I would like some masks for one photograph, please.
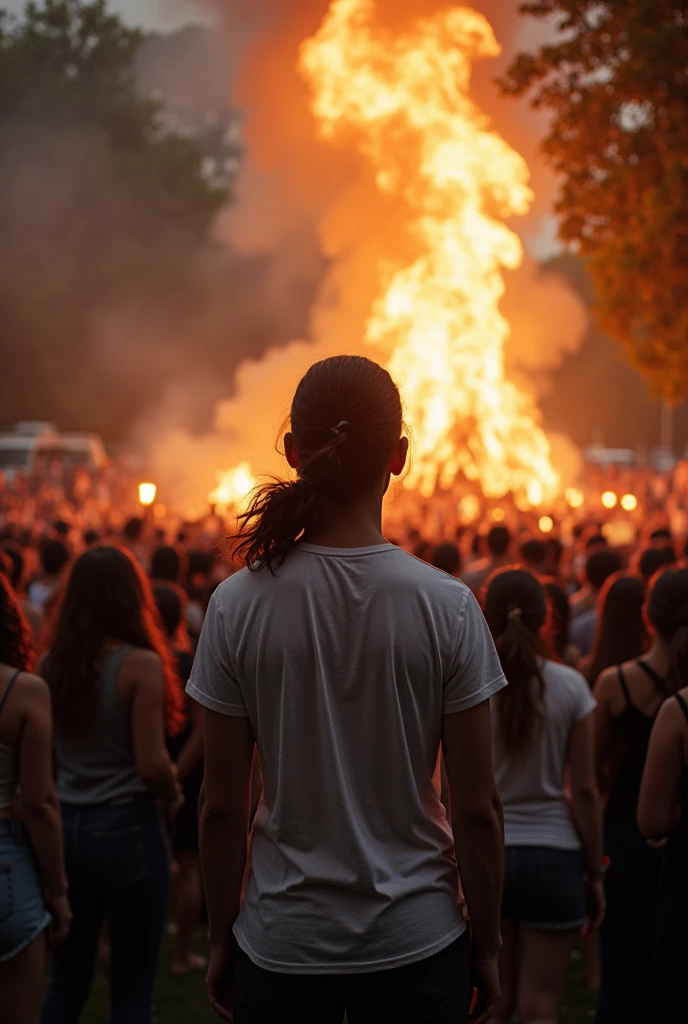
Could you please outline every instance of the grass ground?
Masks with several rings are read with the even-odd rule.
[[[197,972],[182,978],[173,977],[169,971],[171,950],[168,943],[165,949],[159,978],[157,1004],[157,1024],[210,1024],[218,1019],[207,1006],[203,972]],[[579,954],[574,954],[570,976],[561,1016],[561,1024],[590,1024],[592,1017],[592,999],[585,990],[582,981],[582,960]],[[99,973],[92,996],[82,1020],[82,1024],[106,1024],[108,1019],[106,1009],[106,991],[104,978]],[[199,942],[198,952],[205,952]],[[381,1022],[381,1024],[393,1024],[393,1022]]]

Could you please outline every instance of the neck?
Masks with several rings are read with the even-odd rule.
[[[655,636],[652,641],[649,651],[643,656],[643,660],[649,664],[660,676],[665,677],[670,673],[671,661],[669,647],[668,643],[660,636]]]
[[[314,525],[303,538],[306,542],[322,546],[344,548],[366,547],[386,542],[382,532],[382,497],[378,495],[359,498],[355,501],[345,503],[323,502]]]

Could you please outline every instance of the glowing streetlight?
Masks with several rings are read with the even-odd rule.
[[[549,516],[542,516],[539,521],[539,528],[541,532],[546,534],[551,533],[554,528],[554,523],[553,519]]]
[[[568,487],[565,492],[565,497],[567,502],[572,509],[578,509],[582,507],[584,503],[584,494],[580,489],[573,487]]]
[[[502,522],[505,520],[506,516],[505,510],[499,507],[492,509],[491,517],[494,522]]]
[[[638,498],[633,494],[629,493],[622,496],[620,504],[624,511],[631,512],[636,510],[638,506]]]
[[[138,494],[139,492],[139,503],[144,507],[150,507],[155,501],[157,491],[157,487],[154,483],[148,482],[139,483]]]
[[[605,491],[601,496],[601,502],[604,508],[610,510],[616,507],[618,503],[618,498],[616,493],[612,491]]]

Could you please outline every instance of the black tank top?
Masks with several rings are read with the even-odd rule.
[[[607,823],[635,825],[639,795],[650,738],[656,715],[648,716],[636,708],[632,702],[622,667],[617,667],[619,683],[627,705],[612,721],[612,762],[611,784],[604,818]],[[651,679],[659,696],[665,699],[670,695],[666,683],[649,665],[639,659],[636,663]]]

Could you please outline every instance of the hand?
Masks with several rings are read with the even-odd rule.
[[[73,917],[67,894],[55,898],[47,891],[45,898],[47,907],[52,917],[52,921],[47,930],[47,943],[49,949],[53,949],[65,941],[68,935]]]
[[[605,917],[606,911],[606,900],[603,876],[597,875],[589,878],[587,882],[587,891],[588,919],[584,928],[583,936],[587,937],[600,927]]]
[[[499,976],[499,956],[478,958],[474,960],[474,980],[477,990],[477,998],[470,1017],[471,1024],[484,1024],[492,1018],[494,1014],[501,995]]]
[[[209,999],[212,1009],[224,1020],[233,1021],[233,980],[236,943],[232,942],[218,946],[211,946],[211,950],[206,982]]]

